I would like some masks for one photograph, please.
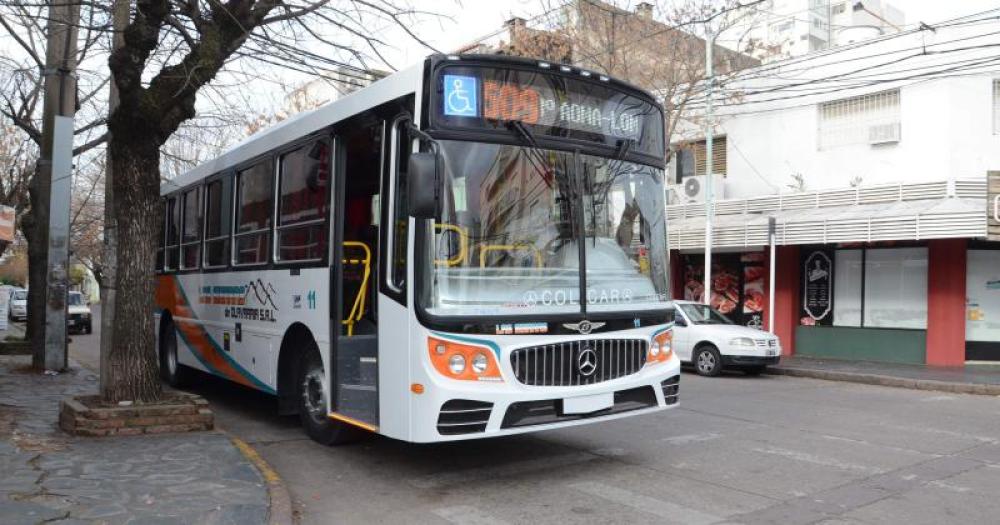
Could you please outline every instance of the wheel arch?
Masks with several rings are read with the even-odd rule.
[[[276,378],[279,415],[293,415],[297,413],[298,407],[296,396],[296,381],[298,358],[302,355],[301,351],[308,343],[316,341],[311,331],[306,325],[300,322],[295,322],[286,329],[280,346],[277,363],[277,374]]]

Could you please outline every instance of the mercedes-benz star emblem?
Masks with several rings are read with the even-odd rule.
[[[577,323],[568,323],[562,324],[565,328],[578,331],[580,334],[585,335],[590,334],[593,330],[602,328],[606,323],[602,322],[591,322],[585,319]]]
[[[584,347],[577,356],[577,364],[579,373],[584,377],[588,377],[594,374],[597,369],[597,354],[591,347]]]

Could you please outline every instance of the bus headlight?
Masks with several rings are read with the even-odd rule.
[[[466,361],[464,356],[460,354],[453,354],[449,359],[449,369],[453,375],[461,375],[465,371],[466,365]]]
[[[482,346],[459,343],[447,340],[430,337],[428,341],[428,351],[431,362],[437,372],[452,379],[479,381],[502,381],[498,362],[492,349]]]
[[[472,364],[472,369],[477,375],[485,372],[488,366],[488,359],[486,355],[482,353],[478,353],[473,357]]]
[[[647,354],[647,365],[668,361],[672,355],[672,330],[668,329],[654,335],[650,342]]]

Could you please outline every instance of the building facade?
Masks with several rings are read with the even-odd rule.
[[[713,272],[711,302],[744,323],[769,327],[767,293],[773,285],[775,296],[773,327],[787,352],[805,356],[955,366],[978,361],[1000,361],[1000,244],[989,234],[997,199],[988,197],[990,173],[1000,170],[1000,78],[995,51],[1000,25],[995,18],[961,19],[923,30],[911,30],[771,64],[739,74],[726,86],[715,117],[716,153],[711,163],[721,195],[713,207]],[[698,298],[706,293],[702,282],[705,236],[704,181],[707,159],[698,158],[697,140],[688,155],[676,155],[670,166],[675,185],[668,217],[675,298]],[[775,265],[775,282],[766,282],[772,259]]]
[[[902,31],[905,21],[905,14],[901,10],[883,0],[767,0],[757,9],[757,14],[745,22],[749,27],[738,29],[754,42],[752,55],[765,63],[807,54]]]

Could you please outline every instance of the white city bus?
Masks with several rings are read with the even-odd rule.
[[[339,100],[258,133],[226,153],[163,185],[164,220],[158,257],[157,340],[163,378],[176,386],[198,369],[277,396],[281,413],[298,413],[309,436],[326,444],[346,441],[362,429],[415,443],[497,436],[601,421],[665,409],[677,405],[679,364],[671,349],[672,308],[668,300],[664,192],[664,125],[662,109],[648,93],[611,78],[577,68],[509,57],[436,55]]]

